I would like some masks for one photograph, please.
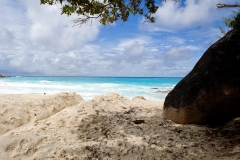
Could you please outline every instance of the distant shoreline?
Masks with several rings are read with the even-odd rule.
[[[0,78],[8,78],[12,76],[4,76],[0,74]]]
[[[59,76],[54,76],[46,75],[48,76],[44,75],[45,76],[41,75],[37,76],[33,75],[34,76],[27,76],[23,75],[21,76],[8,76],[11,77],[76,77],[91,78],[184,78],[182,77],[164,77],[158,76],[160,77],[156,76],[152,76],[154,77],[148,76],[65,76],[67,75]]]

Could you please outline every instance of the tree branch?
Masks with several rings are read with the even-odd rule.
[[[233,5],[223,4],[217,4],[217,8],[229,8],[240,7],[240,4],[237,4],[237,3]]]

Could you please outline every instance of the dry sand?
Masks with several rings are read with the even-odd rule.
[[[80,96],[74,93],[61,93],[53,95],[0,95],[0,160],[7,160],[15,159],[19,160],[32,159],[41,160],[48,159],[57,160],[61,159],[86,160],[96,159],[100,160],[113,159],[131,160],[184,159],[240,159],[240,119],[235,119],[223,127],[213,128],[208,128],[203,126],[191,125],[182,125],[176,124],[168,120],[164,120],[161,115],[162,111],[163,101],[154,101],[146,100],[142,97],[137,97],[132,100],[129,100],[115,93],[110,93],[104,96],[99,96],[87,101],[83,100]]]

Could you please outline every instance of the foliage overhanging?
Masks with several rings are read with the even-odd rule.
[[[127,21],[130,15],[130,14],[135,15],[139,14],[140,15],[144,15],[147,21],[154,23],[156,19],[151,15],[155,13],[156,13],[157,9],[159,8],[155,0],[40,0],[41,5],[42,4],[46,4],[53,5],[58,3],[62,5],[61,6],[62,14],[65,14],[69,16],[73,14],[77,14],[80,17],[74,20],[74,24],[79,25],[85,24],[95,18],[99,18],[100,22],[104,25],[109,24],[107,23],[112,23],[118,20],[122,20],[123,22]],[[181,1],[179,0],[172,0],[176,2]],[[162,0],[165,1],[167,0]]]
[[[154,23],[155,19],[153,15],[157,11],[159,7],[155,0],[40,0],[40,4],[49,4],[47,5],[61,4],[62,15],[63,14],[69,15],[76,14],[80,17],[74,20],[74,25],[81,25],[87,23],[93,19],[99,19],[100,23],[104,25],[109,24],[107,23],[112,23],[118,20],[122,20],[124,22],[128,20],[130,15],[143,15],[148,22]],[[238,3],[232,5],[224,4],[217,4],[217,8],[225,8],[240,7]],[[227,24],[231,27],[236,27],[236,25],[240,23],[237,21],[235,21],[231,24]],[[171,0],[177,3],[182,0]],[[158,0],[161,1],[168,1],[166,0]]]

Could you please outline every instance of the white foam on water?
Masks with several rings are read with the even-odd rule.
[[[41,80],[40,83],[51,83],[51,81],[43,80]]]
[[[3,94],[42,94],[44,93],[49,94],[53,94],[61,92],[75,92],[80,95],[87,100],[91,99],[96,96],[106,94],[110,92],[115,92],[127,98],[131,99],[137,96],[142,96],[147,99],[156,100],[162,100],[166,97],[167,93],[155,92],[158,90],[162,91],[166,91],[171,89],[175,86],[168,84],[161,84],[160,86],[156,86],[157,89],[152,89],[151,87],[142,85],[128,84],[106,83],[95,83],[81,82],[73,83],[75,82],[53,81],[46,80],[30,81],[26,80],[22,81],[11,81],[6,79],[4,80],[0,80],[0,93]]]

